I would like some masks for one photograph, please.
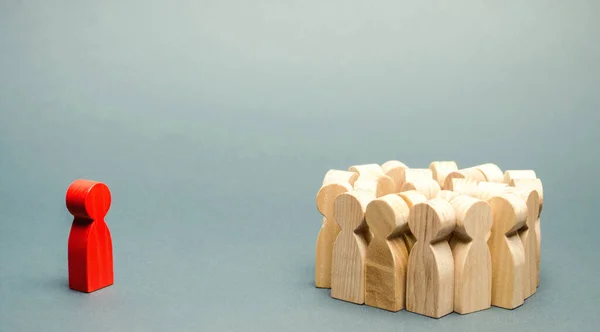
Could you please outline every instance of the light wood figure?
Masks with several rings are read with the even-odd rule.
[[[419,178],[414,180],[406,182],[401,186],[400,192],[415,190],[425,195],[428,199],[432,199],[436,197],[441,190],[439,184],[434,180],[430,178]]]
[[[444,182],[448,174],[454,171],[458,171],[458,167],[455,161],[435,161],[430,164],[429,168],[432,172],[432,178],[437,181],[441,188],[444,186]]]
[[[508,187],[505,183],[487,182],[479,182],[477,186],[477,190],[473,196],[483,200],[488,200],[494,196],[498,196],[505,192]]]
[[[524,248],[525,261],[523,291],[523,296],[526,299],[535,293],[537,288],[537,235],[535,231],[535,223],[537,219],[539,211],[539,196],[536,190],[532,188],[525,188],[507,187],[506,191],[517,195],[525,200],[527,207],[527,216],[525,225],[520,230],[519,228],[518,233]]]
[[[447,240],[455,225],[455,212],[451,205],[443,199],[436,198],[426,202],[417,204],[409,212],[409,227],[417,239],[412,251],[410,251],[407,271],[406,308],[409,311],[432,317],[439,318],[453,311],[454,281],[454,264],[451,250]]]
[[[399,192],[402,184],[401,177],[404,173],[403,169],[404,170],[410,168],[401,162],[396,160],[390,160],[382,165],[382,169],[385,175],[389,176],[394,182],[394,192]]]
[[[342,300],[359,304],[364,304],[365,290],[365,269],[366,251],[368,244],[366,233],[370,233],[365,220],[366,206],[375,198],[372,192],[361,190],[354,190],[350,192],[340,194],[334,201],[334,217],[342,229],[337,237],[333,247],[332,266],[331,297]]]
[[[331,269],[333,244],[340,230],[340,228],[334,219],[333,212],[334,200],[340,194],[352,190],[352,186],[358,176],[356,173],[337,170],[331,170],[326,173],[322,186],[317,194],[316,199],[317,208],[323,216],[323,223],[318,235],[316,247],[315,282],[316,287],[321,288],[331,288]]]
[[[364,165],[359,165],[351,166],[348,170],[348,171],[357,173],[360,177],[366,177],[364,176],[372,177],[376,177],[384,174],[383,170],[381,166],[377,164],[362,164]]]
[[[427,201],[427,197],[421,193],[414,190],[410,190],[412,191],[407,191],[396,194],[405,201],[410,210],[415,205]],[[409,229],[402,235],[405,242],[409,253],[412,249],[416,241],[415,237]]]
[[[512,309],[522,305],[524,300],[523,291],[525,260],[524,248],[517,232],[525,223],[527,215],[527,207],[525,201],[517,195],[506,193],[490,198],[489,203],[492,209],[493,219],[492,233],[488,244],[492,257],[492,305],[508,309]]]
[[[449,186],[445,190],[452,191],[463,194],[472,195],[479,190],[478,187],[478,183],[476,180],[468,178],[454,178],[449,181]]]
[[[467,168],[452,172],[447,175],[443,185],[441,189],[448,190],[452,190],[452,182],[451,184],[452,179],[461,178],[465,178],[472,179],[478,182],[486,180],[484,174],[475,167]]]
[[[492,163],[488,163],[480,165],[474,167],[479,170],[485,177],[485,181],[490,182],[502,183],[504,180],[504,175],[501,169],[496,165]]]
[[[490,251],[487,244],[492,226],[493,218],[490,205],[486,202],[467,195],[456,195],[449,202],[454,209],[456,216],[456,226],[452,236],[451,247],[454,260],[455,283],[454,294],[454,311],[461,314],[466,314],[490,308],[491,304],[492,284],[492,263]]]
[[[456,192],[447,190],[443,190],[438,193],[437,198],[440,198],[449,202],[450,202],[450,200],[457,196],[462,195],[464,195],[463,194]]]
[[[408,258],[408,252],[402,236],[408,229],[408,220],[409,208],[402,198],[395,194],[390,194],[370,202],[366,210],[366,221],[374,236],[366,251],[366,285],[365,304],[394,312],[403,309],[405,305],[406,269]]]
[[[389,177],[385,175],[381,174],[382,175],[374,175],[360,176],[354,184],[354,190],[365,190],[373,192],[377,198],[390,194],[394,192],[394,185],[393,180]]]
[[[504,179],[503,183],[510,184],[511,180],[516,179],[536,179],[537,177],[535,171],[531,170],[506,170],[504,174]]]
[[[401,188],[404,183],[407,182],[413,181],[417,179],[424,178],[431,179],[433,178],[432,171],[429,169],[406,168],[408,169],[400,169],[398,172],[398,177],[396,181],[397,188]]]
[[[536,263],[537,265],[536,270],[537,274],[536,283],[539,287],[539,280],[541,257],[541,236],[540,217],[543,206],[543,188],[541,180],[536,178],[537,179],[512,179],[510,184],[515,187],[524,188],[532,188],[536,190],[539,196],[539,210],[537,219],[536,219],[534,228],[537,239],[537,247],[536,254],[537,258]]]

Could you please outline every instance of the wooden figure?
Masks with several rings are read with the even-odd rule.
[[[488,243],[492,257],[492,305],[508,309],[512,309],[522,305],[524,300],[523,291],[525,260],[524,248],[517,231],[522,228],[527,218],[527,207],[525,201],[515,194],[506,193],[493,197],[488,201],[492,209],[493,219],[492,233]]]
[[[443,190],[452,191],[463,194],[472,195],[478,191],[478,183],[476,180],[469,178],[452,178],[448,183],[448,188]]]
[[[66,206],[68,210],[74,217],[68,240],[68,265],[69,287],[74,290],[89,293],[114,284],[112,246],[112,242],[110,232],[104,220],[111,204],[111,195],[108,187],[100,182],[83,179],[79,179],[71,183],[66,192]]]
[[[543,188],[542,183],[540,179],[512,179],[510,183],[511,186],[522,188],[531,188],[535,189],[539,196],[539,209],[538,216],[534,224],[534,227],[537,244],[536,257],[537,255],[537,268],[536,266],[537,279],[536,283],[538,287],[539,285],[540,264],[541,260],[541,238],[540,217],[543,206]]]
[[[495,196],[498,196],[505,192],[508,187],[505,183],[487,182],[478,182],[477,189],[473,196],[486,201]]]
[[[394,160],[390,160],[382,165],[382,169],[385,175],[389,176],[394,182],[394,193],[399,192],[402,185],[402,177],[404,173],[404,170],[410,168],[403,163],[399,161]]]
[[[429,168],[432,172],[433,179],[437,181],[440,187],[444,187],[444,182],[448,174],[454,171],[459,171],[456,162],[452,161],[435,161],[430,164]]]
[[[406,310],[431,317],[439,318],[453,311],[454,279],[454,264],[451,250],[447,241],[455,225],[455,212],[451,205],[444,200],[437,198],[415,205],[409,212],[409,226],[417,241],[409,255],[407,274],[406,303]]]
[[[535,232],[535,223],[537,219],[539,211],[539,194],[532,188],[526,188],[506,187],[506,192],[512,193],[518,195],[526,202],[527,212],[526,223],[518,232],[520,238],[524,248],[525,262],[524,273],[523,294],[525,300],[536,292],[537,284],[537,236]]]
[[[454,209],[456,217],[456,226],[452,236],[451,247],[454,260],[455,281],[454,296],[454,311],[461,314],[466,314],[490,308],[491,304],[492,284],[492,263],[490,251],[487,244],[492,226],[493,218],[490,206],[487,202],[465,195],[457,195],[451,198],[449,202]]]
[[[453,191],[446,190],[442,190],[438,193],[437,198],[440,198],[449,202],[455,197],[463,194]]]
[[[365,220],[366,207],[375,197],[372,192],[364,190],[355,190],[338,195],[334,203],[334,218],[340,226],[341,230],[336,239],[333,246],[331,292],[331,297],[342,300],[359,304],[364,304],[365,290],[365,270],[366,250],[369,243],[366,234],[370,233]]]
[[[364,175],[359,177],[354,184],[354,190],[364,190],[371,191],[378,198],[394,192],[394,185],[393,180],[389,177],[383,174],[379,175]]]
[[[414,190],[402,192],[396,194],[405,201],[410,210],[415,205],[427,201],[427,198],[421,193]],[[409,253],[412,249],[416,241],[415,237],[409,229],[402,234],[403,238],[405,242]]]
[[[531,170],[506,170],[504,174],[504,183],[509,184],[511,183],[511,180],[516,179],[536,179],[537,177],[535,171]]]
[[[492,163],[486,163],[488,164],[484,164],[476,166],[474,167],[478,170],[484,175],[485,179],[485,181],[490,182],[502,183],[504,179],[504,175],[501,169],[496,165]]]
[[[362,164],[364,165],[359,165],[351,166],[348,170],[348,171],[357,173],[360,177],[377,177],[384,174],[383,170],[381,166],[377,164]]]
[[[338,170],[330,170],[326,173],[322,186],[317,194],[316,199],[317,208],[323,216],[323,223],[318,235],[316,247],[315,282],[316,287],[321,288],[331,288],[331,269],[333,244],[340,230],[340,228],[334,219],[333,212],[334,200],[339,194],[350,191],[358,175],[357,173]]]
[[[440,191],[441,190],[439,184],[434,180],[430,178],[419,178],[414,180],[406,182],[401,186],[400,192],[415,190],[425,195],[427,199],[431,199],[435,198]]]
[[[422,178],[431,179],[433,178],[432,171],[429,169],[405,168],[407,169],[399,169],[397,174],[399,175],[396,179],[396,188],[401,188],[404,183],[416,180]]]
[[[408,251],[402,236],[408,229],[408,219],[409,209],[404,200],[395,194],[390,194],[370,202],[366,210],[366,221],[374,236],[366,251],[366,287],[365,304],[391,311],[398,311],[404,308],[405,302],[406,268],[408,257]]]
[[[445,180],[442,189],[447,190],[452,190],[451,185],[452,187],[451,180],[457,178],[469,178],[474,180],[478,182],[486,180],[484,174],[475,167],[471,167],[451,172],[447,175]]]

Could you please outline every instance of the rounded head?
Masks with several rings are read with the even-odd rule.
[[[495,229],[495,233],[507,234],[507,233],[516,231],[524,226],[527,218],[527,206],[524,199],[512,193],[505,193],[500,196],[494,196],[488,201],[494,214],[493,228]]]
[[[402,177],[404,174],[403,170],[409,168],[405,164],[399,161],[394,160],[390,160],[382,165],[382,169],[384,173],[392,179],[394,183],[394,192],[398,192],[403,182]]]
[[[359,176],[375,176],[384,175],[383,170],[381,166],[377,164],[365,164],[363,165],[359,165],[351,166],[349,169],[350,172],[353,172],[358,173]]]
[[[420,178],[404,183],[400,191],[406,191],[415,190],[425,195],[427,199],[431,199],[435,198],[440,191],[441,190],[439,184],[434,180],[430,178]]]
[[[536,179],[537,177],[535,171],[531,170],[506,170],[504,174],[504,183],[509,184],[511,184],[510,183],[512,179]]]
[[[452,191],[447,190],[443,190],[438,193],[437,198],[440,198],[445,200],[449,202],[455,197],[460,195],[462,194]]]
[[[455,226],[455,213],[453,207],[446,201],[440,198],[436,198],[425,202],[416,204],[411,208],[408,221],[410,229],[419,241],[432,242],[436,242],[442,240],[452,232]]]
[[[346,182],[341,182],[339,183],[332,183],[325,185],[321,187],[317,194],[316,199],[317,208],[320,213],[324,216],[328,218],[333,217],[333,204],[335,199],[338,195],[352,190],[352,186]]]
[[[455,179],[463,179],[467,177],[461,172],[459,171],[451,171],[446,177],[444,181],[443,189],[446,190],[454,190],[452,180]]]
[[[510,181],[510,185],[516,187],[522,188],[526,188],[530,187],[537,191],[537,192],[539,196],[539,201],[540,207],[539,212],[540,214],[543,206],[543,186],[541,181],[539,178],[531,179],[527,179],[521,178],[523,179],[513,179]]]
[[[408,227],[407,220],[409,212],[409,208],[402,198],[395,194],[390,194],[372,201],[367,206],[365,218],[370,230],[379,238],[386,238],[395,231]]]
[[[327,172],[324,178],[323,182],[323,186],[333,183],[340,183],[347,182],[352,186],[358,177],[358,174],[354,172],[345,171],[332,169]]]
[[[487,238],[492,226],[493,218],[490,205],[486,202],[466,195],[457,195],[449,201],[455,211],[456,217],[456,227],[454,232],[460,236],[468,239],[479,238],[487,240]]]
[[[409,191],[401,192],[397,194],[399,197],[403,199],[408,206],[410,208],[419,203],[421,203],[427,201],[427,197],[421,193],[415,190],[411,190]]]
[[[501,169],[496,165],[492,163],[488,163],[480,165],[475,167],[485,176],[485,181],[492,182],[503,182],[504,176],[504,175]]]
[[[104,218],[110,208],[111,202],[111,196],[109,188],[103,183],[85,179],[77,179],[68,187],[66,195],[66,205],[69,212],[76,217],[95,220]]]
[[[435,161],[430,164],[429,168],[432,172],[432,178],[437,181],[440,186],[443,186],[446,177],[449,173],[453,171],[457,171],[458,169],[456,162],[452,161]]]
[[[334,218],[338,224],[342,229],[353,230],[359,227],[363,223],[368,203],[376,198],[372,192],[364,190],[354,190],[349,192],[343,193],[337,196],[334,202]]]

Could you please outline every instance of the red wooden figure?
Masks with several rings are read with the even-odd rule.
[[[74,290],[89,293],[114,284],[112,248],[111,235],[104,219],[111,205],[111,195],[108,187],[100,182],[83,179],[78,179],[69,186],[66,195],[66,207],[74,217],[68,241],[68,261],[69,287]]]

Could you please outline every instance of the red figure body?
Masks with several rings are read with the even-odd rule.
[[[110,207],[111,199],[109,188],[104,183],[83,179],[78,179],[69,186],[66,195],[66,207],[74,217],[68,241],[68,261],[69,287],[74,290],[89,293],[114,284],[112,248],[111,235],[104,219]]]

